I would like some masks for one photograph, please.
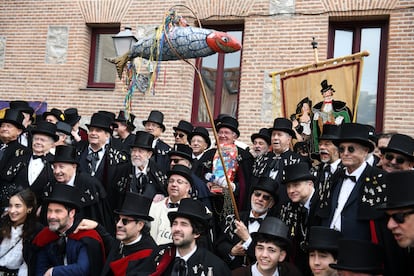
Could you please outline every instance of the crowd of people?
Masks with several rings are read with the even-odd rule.
[[[100,111],[94,113],[84,129],[80,125],[81,118],[76,108],[52,109],[35,118],[34,111],[26,101],[12,101],[0,121],[0,202],[2,210],[0,240],[0,275],[305,275],[333,276],[338,275],[414,275],[414,253],[414,187],[410,183],[414,178],[414,138],[401,133],[376,133],[371,126],[343,121],[322,124],[316,140],[318,152],[312,152],[305,138],[313,135],[309,129],[299,135],[296,119],[309,122],[311,118],[304,115],[296,118],[276,118],[270,128],[263,128],[252,134],[250,146],[244,146],[238,139],[240,135],[237,118],[222,113],[214,121],[218,141],[212,141],[208,130],[181,119],[173,128],[174,145],[169,145],[161,139],[166,130],[163,112],[154,109],[142,123],[142,130],[135,131],[135,116],[124,112]]]

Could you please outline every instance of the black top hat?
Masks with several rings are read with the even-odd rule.
[[[24,128],[23,123],[24,119],[24,115],[18,110],[14,109],[7,109],[5,113],[5,114],[4,118],[0,119],[0,124],[4,122],[13,124],[16,127],[23,130]]]
[[[65,163],[78,164],[78,162],[76,158],[77,156],[77,152],[75,147],[68,145],[58,145],[56,147],[54,159],[50,163],[55,163],[60,162]]]
[[[308,246],[308,250],[321,250],[331,252],[338,252],[338,242],[343,236],[341,232],[327,227],[318,226],[314,226],[310,228],[309,242]]]
[[[319,138],[319,140],[334,140],[339,139],[339,126],[334,124],[324,124],[323,126],[322,133]]]
[[[34,134],[43,134],[48,136],[52,138],[55,142],[59,140],[59,136],[57,135],[56,134],[56,124],[49,122],[45,121],[41,121],[37,123],[36,127],[31,130],[31,133]]]
[[[315,176],[310,173],[309,163],[305,162],[301,162],[295,164],[285,165],[283,173],[282,184],[286,184],[290,182],[292,182],[304,180],[308,180],[315,181]]]
[[[31,107],[27,101],[17,100],[16,101],[12,101],[9,103],[10,109],[13,109],[18,110],[22,112],[27,113],[31,115],[33,115],[34,111],[32,107]]]
[[[210,141],[209,133],[207,129],[203,127],[195,127],[191,133],[187,135],[188,142],[191,143],[191,140],[193,137],[198,135],[204,138],[204,139],[207,144],[207,148],[210,148],[211,144],[211,139]]]
[[[346,240],[344,239],[339,241],[338,254],[338,260],[336,264],[330,264],[329,266],[335,269],[340,270],[352,271],[353,272],[368,273],[376,275],[378,274],[382,274],[383,270],[382,266],[383,256],[383,252],[381,249],[381,247],[368,241],[362,240]]]
[[[86,124],[89,130],[90,127],[94,127],[102,129],[110,133],[112,133],[113,130],[112,127],[111,127],[114,121],[113,120],[110,116],[97,112],[99,113],[94,113],[91,118],[90,124]]]
[[[381,148],[381,152],[384,154],[386,152],[395,152],[403,155],[407,157],[412,160],[414,159],[414,139],[408,135],[400,134],[397,133],[392,136],[386,148]]]
[[[126,117],[125,111],[121,110],[120,110],[117,118],[115,118],[115,122],[119,122],[126,123],[133,131],[135,128],[134,122],[135,118],[135,115],[131,113],[129,113],[129,118]]]
[[[335,91],[332,87],[332,85],[328,85],[328,84],[327,80],[323,80],[321,83],[321,88],[322,86],[321,92],[320,90],[321,94],[322,94],[327,91],[330,90],[332,90],[334,93]]]
[[[79,116],[77,108],[69,108],[65,110],[64,109],[65,122],[72,126],[76,124],[81,118],[81,116]]]
[[[292,128],[292,122],[289,120],[285,118],[276,118],[274,121],[273,127],[269,129],[270,131],[277,130],[282,131],[287,133],[294,138],[296,138],[296,135]]]
[[[237,137],[241,136],[240,135],[238,128],[239,125],[237,119],[229,115],[225,116],[224,114],[220,119],[216,119],[215,122],[215,126],[218,132],[219,128],[226,127],[230,129],[236,133]]]
[[[47,116],[51,115],[57,118],[59,122],[60,121],[65,121],[65,117],[63,112],[59,109],[55,108],[53,108],[49,111],[47,111],[42,114],[42,119],[45,121]]]
[[[125,198],[121,208],[114,211],[116,214],[128,216],[149,221],[153,221],[155,219],[149,215],[149,211],[151,206],[152,200],[136,193],[126,191]]]
[[[164,116],[163,113],[157,110],[152,110],[149,115],[147,120],[145,120],[142,122],[145,127],[145,125],[148,121],[149,122],[157,123],[161,127],[163,132],[165,131],[165,126],[163,123]]]
[[[191,169],[183,165],[176,164],[178,165],[174,165],[167,173],[168,178],[172,175],[176,175],[174,174],[180,175],[187,179],[191,186],[193,186],[192,173]]]
[[[173,148],[168,152],[168,156],[170,157],[174,155],[182,157],[190,161],[191,162],[193,162],[192,154],[193,152],[192,148],[187,145],[183,144],[174,144]]]
[[[100,110],[96,113],[102,114],[109,117],[111,119],[111,123],[115,122],[116,115],[113,112],[104,110]]]
[[[409,207],[414,207],[414,196],[413,198],[414,190],[414,185],[411,183],[414,178],[414,170],[409,170],[407,171],[402,171],[394,172],[390,173],[385,176],[385,182],[387,186],[385,193],[387,199],[386,203],[381,204],[378,208],[382,210],[393,209],[399,209]]]
[[[49,203],[59,203],[79,210],[81,206],[80,196],[81,197],[80,191],[76,187],[65,184],[62,184],[58,183],[53,186],[51,194],[49,196],[45,197],[44,202]]]
[[[67,135],[71,135],[72,129],[72,128],[68,123],[59,121],[56,124],[56,132],[61,132]]]
[[[252,191],[259,190],[261,190],[271,194],[275,202],[277,202],[278,198],[278,193],[277,193],[279,185],[277,181],[269,177],[259,177],[259,178],[256,184],[252,186]]]
[[[345,142],[352,142],[360,144],[369,148],[369,152],[372,152],[374,150],[375,146],[371,140],[370,142],[369,135],[369,130],[365,125],[357,123],[344,123],[340,125],[340,129],[339,131],[340,135],[339,139],[335,140],[334,143],[339,146],[340,143]]]
[[[291,243],[288,237],[288,232],[289,228],[288,227],[284,222],[279,219],[275,217],[270,216],[266,216],[266,217],[262,222],[257,232],[253,232],[251,235],[253,240],[256,241],[257,238],[261,235],[265,235],[275,239],[286,243],[286,245],[290,245]]]
[[[259,131],[259,133],[255,133],[251,135],[251,142],[254,143],[254,140],[257,138],[261,138],[265,140],[268,145],[272,144],[271,143],[271,137],[268,128],[261,128]]]
[[[152,146],[154,138],[154,137],[155,136],[150,133],[143,131],[137,131],[135,137],[134,143],[129,147],[133,148],[134,147],[146,149],[152,151],[153,151],[153,147]]]
[[[198,200],[197,200],[190,198],[185,198],[181,200],[180,199],[180,204],[177,211],[168,213],[168,217],[171,223],[178,217],[183,217],[189,219],[190,221],[193,220],[197,221],[206,226],[208,225],[208,221],[210,217],[207,214],[205,205]]]
[[[177,126],[172,128],[174,131],[179,130],[180,130],[187,134],[187,135],[191,133],[193,129],[193,125],[189,122],[184,120],[180,120]]]

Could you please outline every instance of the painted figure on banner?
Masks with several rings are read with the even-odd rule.
[[[322,132],[324,124],[332,124],[339,125],[343,123],[347,123],[351,122],[353,117],[351,110],[347,107],[345,102],[334,100],[333,96],[335,92],[331,83],[330,85],[326,79],[321,82],[321,93],[324,100],[313,106],[313,114],[314,112],[313,120],[314,126],[313,131],[313,135],[314,139],[318,138]],[[315,151],[318,151],[318,145],[317,141],[314,141]]]

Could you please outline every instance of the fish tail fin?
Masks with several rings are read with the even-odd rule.
[[[116,65],[117,72],[120,79],[122,79],[122,73],[125,66],[129,59],[129,51],[127,52],[121,56],[110,58],[105,57],[104,59]]]

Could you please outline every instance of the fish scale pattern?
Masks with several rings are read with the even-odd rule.
[[[206,40],[208,35],[213,32],[213,30],[191,27],[177,27],[167,34],[171,45],[165,40],[163,43],[161,59],[162,61],[169,60],[177,60],[183,58],[187,59],[211,55],[215,53],[208,45]],[[155,33],[136,42],[133,47],[131,53],[130,58],[141,57],[148,59],[151,57],[151,50],[153,51],[152,56],[156,59],[156,47],[153,46],[155,41]],[[175,51],[181,55],[181,57],[176,55]]]

